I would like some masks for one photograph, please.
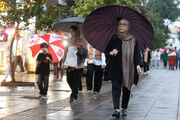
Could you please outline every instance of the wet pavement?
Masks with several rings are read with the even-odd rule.
[[[83,78],[83,93],[80,93],[77,103],[69,104],[69,100],[70,90],[66,82],[66,78],[65,75],[62,81],[58,80],[54,80],[54,76],[52,74],[50,77],[50,85],[48,95],[48,101],[43,101],[38,99],[38,90],[37,86],[33,87],[24,87],[12,88],[0,87],[0,119],[5,120],[117,120],[111,116],[113,109],[111,95],[111,83],[106,81],[103,84],[101,92],[97,95],[90,93],[86,93],[85,80]],[[148,75],[141,75],[141,79],[138,86],[132,88],[132,94],[128,110],[128,116],[119,118],[122,120],[180,120],[180,70],[153,69]],[[36,80],[36,76],[32,74],[20,74],[18,73],[16,78],[21,79],[25,81],[31,81],[31,82]]]

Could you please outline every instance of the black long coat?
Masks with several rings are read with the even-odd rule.
[[[107,46],[106,45],[105,53],[107,66],[106,67],[105,80],[112,80],[116,79],[117,81],[117,79],[122,81],[123,76],[122,61],[122,41],[116,36],[118,35],[114,35],[111,39]],[[134,49],[134,64],[135,66],[132,66],[132,69],[135,69],[135,80],[137,77],[137,73],[136,66],[142,64],[141,63],[141,60],[139,48],[138,47],[136,42]],[[113,49],[117,49],[119,51],[117,55],[115,56],[111,56],[110,53]]]

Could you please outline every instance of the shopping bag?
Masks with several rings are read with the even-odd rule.
[[[76,52],[73,48],[73,46],[70,46],[68,49],[67,55],[66,58],[64,65],[67,67],[75,67],[76,69],[77,65],[77,57]]]

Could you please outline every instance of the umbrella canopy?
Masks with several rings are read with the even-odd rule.
[[[92,46],[99,50],[103,52],[104,51],[106,46],[110,40],[112,36],[116,34],[118,29],[118,22],[120,19],[124,19],[128,20],[130,24],[130,28],[129,32],[132,34],[133,34],[137,41],[140,49],[142,50],[147,46],[151,45],[151,42],[154,36],[153,28],[149,21],[142,15],[136,11],[130,8],[124,6],[114,5],[110,5],[112,6],[107,6],[99,8],[94,11],[88,15],[88,16],[83,24],[83,29],[84,35],[85,37]]]
[[[81,35],[83,33],[82,30],[82,23],[83,23],[85,19],[84,18],[74,17],[68,17],[70,18],[66,18],[61,20],[57,22],[52,25],[52,28],[57,31],[57,30],[61,30],[65,32],[69,32],[69,30],[70,26],[75,25],[79,27],[80,29]]]
[[[40,44],[45,42],[46,43],[49,45],[48,52],[49,53],[52,55],[53,61],[54,62],[59,62],[62,58],[64,54],[64,48],[65,50],[64,41],[68,39],[66,38],[68,37],[59,35],[52,33],[51,34],[43,35],[45,36],[36,37],[36,39],[35,39],[30,47],[31,51],[32,51],[32,55],[33,57],[37,56],[40,52],[41,51]]]
[[[160,48],[159,51],[159,52],[164,53],[165,50]]]

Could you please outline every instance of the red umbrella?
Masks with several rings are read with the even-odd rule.
[[[30,47],[30,48],[32,52],[32,56],[34,57],[38,55],[41,51],[40,46],[40,44],[45,42],[46,43],[49,45],[48,54],[49,52],[52,56],[53,60],[53,62],[59,62],[62,58],[64,54],[64,50],[65,46],[64,43],[67,39],[67,35],[66,37],[64,33],[62,35],[58,35],[54,33],[50,33],[52,34],[43,35],[45,36],[36,37],[36,39],[35,39]]]
[[[164,53],[165,50],[164,49],[160,49],[158,50],[162,53]]]

